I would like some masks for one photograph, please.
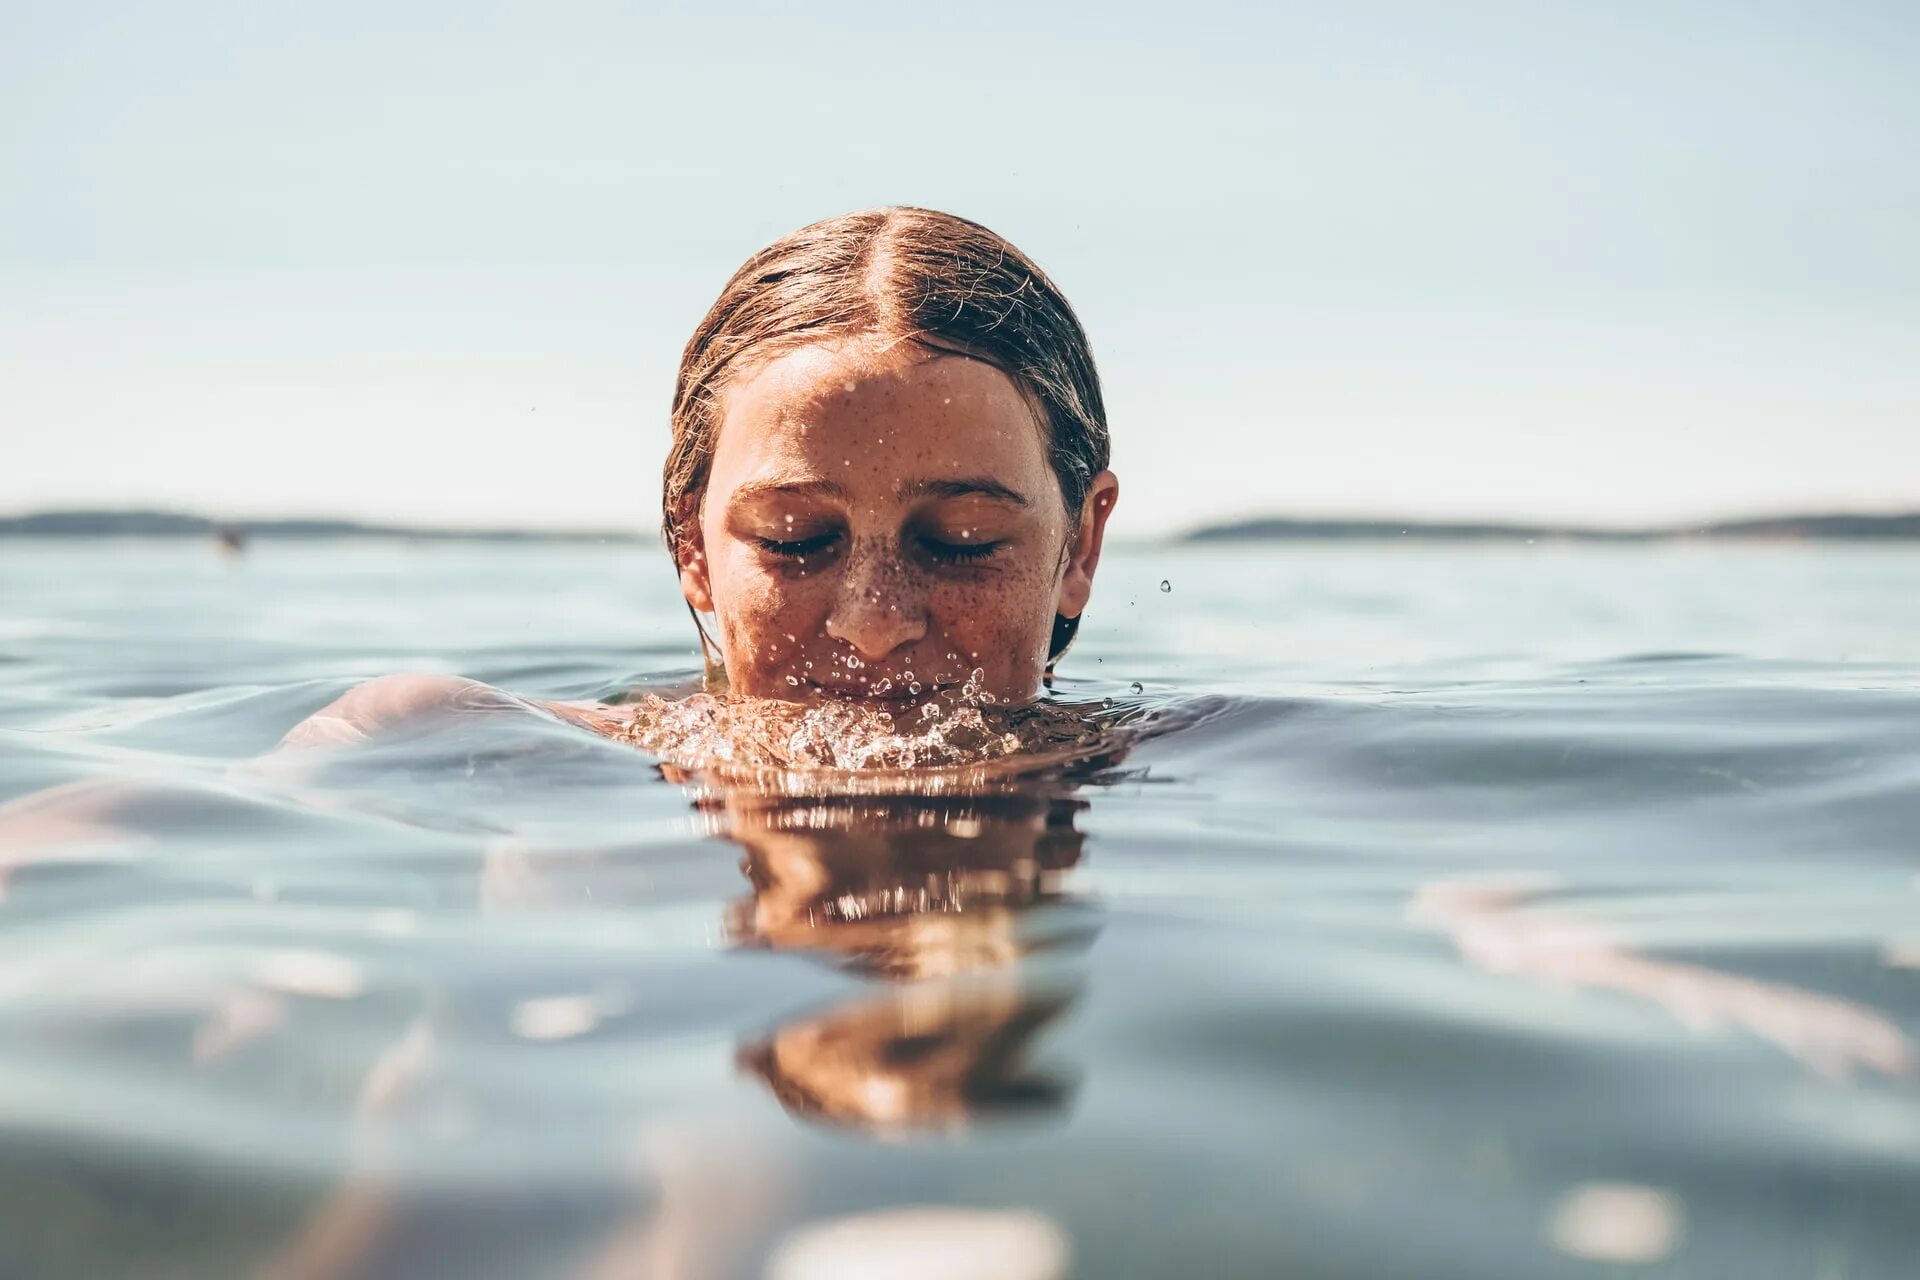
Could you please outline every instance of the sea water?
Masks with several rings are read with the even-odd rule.
[[[1920,1268],[1920,551],[1900,546],[1128,546],[1112,551],[1055,697],[1124,720],[1118,749],[937,784],[910,771],[873,786],[718,785],[530,711],[477,712],[321,760],[262,759],[291,726],[367,676],[453,671],[532,698],[627,698],[692,691],[693,633],[657,547],[264,542],[232,561],[197,543],[0,542],[0,801],[66,787],[84,821],[58,846],[0,849],[0,1277],[1436,1276],[1897,1277]]]

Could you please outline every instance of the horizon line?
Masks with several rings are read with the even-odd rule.
[[[1267,514],[1211,522],[1117,541],[1155,543],[1326,537],[1558,538],[1603,541],[1657,540],[1695,536],[1920,537],[1920,505],[1903,511],[1803,510],[1725,518],[1617,526],[1493,517],[1398,517],[1389,515],[1339,516]],[[426,525],[333,515],[216,518],[189,509],[158,507],[73,507],[0,512],[0,536],[93,537],[128,536],[169,537],[216,536],[226,532],[269,537],[372,537],[491,540],[633,542],[661,541],[656,527],[563,527],[532,525]]]

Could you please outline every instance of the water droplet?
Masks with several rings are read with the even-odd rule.
[[[1102,707],[1106,709],[1110,709],[1115,705],[1115,701],[1111,696],[1102,698]]]
[[[1172,589],[1170,580],[1162,579],[1159,585],[1160,592],[1169,593]]]
[[[1130,683],[1130,692],[1137,695],[1144,693],[1144,687],[1141,682],[1137,681]]]

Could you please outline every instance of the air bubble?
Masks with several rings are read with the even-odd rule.
[[[788,674],[785,678],[786,683],[790,686],[797,687],[800,682],[796,676]]]
[[[1170,580],[1164,579],[1159,583],[1159,588],[1162,593],[1170,593],[1172,589]]]
[[[1137,695],[1144,693],[1144,687],[1141,682],[1135,681],[1130,684],[1130,692]]]

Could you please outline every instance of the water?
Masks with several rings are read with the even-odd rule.
[[[1198,1276],[1909,1277],[1920,1254],[1920,551],[1903,548],[1123,548],[1111,554],[1061,692],[1157,729],[1117,759],[935,794],[761,796],[670,781],[638,751],[526,713],[477,714],[313,768],[248,764],[358,678],[402,670],[453,670],[529,696],[575,698],[686,685],[693,636],[658,554],[641,548],[264,544],[235,565],[194,544],[0,544],[0,799],[79,782],[71,843],[30,853],[0,834],[0,1274],[7,1277]]]

